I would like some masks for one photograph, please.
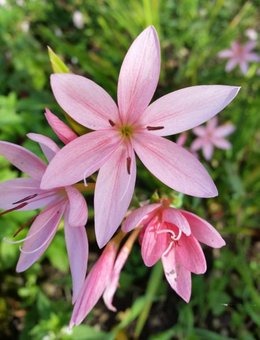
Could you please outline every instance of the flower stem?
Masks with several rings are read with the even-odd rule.
[[[138,318],[136,326],[134,335],[136,339],[138,339],[142,331],[148,317],[157,292],[159,287],[160,286],[163,274],[163,270],[161,262],[159,261],[153,268],[149,279],[147,288],[145,296],[146,302],[142,311]]]

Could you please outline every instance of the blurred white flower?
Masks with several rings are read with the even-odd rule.
[[[22,7],[24,4],[24,0],[16,0],[16,3],[17,5]]]
[[[72,19],[74,24],[76,28],[81,29],[84,27],[84,18],[83,14],[79,11],[75,11],[73,14],[73,15]]]
[[[5,6],[6,4],[6,0],[0,0],[0,6]]]
[[[58,27],[56,27],[54,31],[54,32],[57,37],[61,37],[63,34],[62,30]]]
[[[30,25],[29,21],[23,21],[20,26],[22,31],[26,33],[29,31],[30,27]]]
[[[247,29],[246,32],[246,36],[251,40],[257,40],[258,34],[256,30],[254,29]]]

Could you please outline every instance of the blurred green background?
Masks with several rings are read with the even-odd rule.
[[[247,42],[247,29],[255,29],[260,35],[260,1],[222,0],[211,1],[187,0],[128,0],[49,1],[37,0],[0,0],[0,139],[14,142],[29,148],[40,155],[38,146],[26,139],[26,133],[34,131],[56,138],[44,120],[43,110],[47,106],[62,117],[62,113],[55,102],[50,89],[49,76],[52,71],[48,57],[47,46],[51,47],[65,62],[73,72],[84,75],[101,85],[115,98],[118,74],[123,57],[134,38],[148,25],[153,24],[159,32],[162,54],[162,71],[155,98],[177,89],[198,84],[225,84],[242,86],[241,91],[235,101],[219,115],[219,122],[231,121],[236,127],[235,133],[229,138],[233,146],[229,151],[217,150],[211,162],[206,164],[219,190],[219,196],[214,199],[183,198],[184,207],[207,219],[221,232],[227,243],[226,247],[220,250],[205,249],[208,265],[207,275],[193,277],[192,301],[187,305],[172,291],[164,279],[151,298],[154,303],[139,339],[163,340],[172,339],[259,339],[260,329],[260,231],[259,227],[260,179],[260,85],[259,64],[252,64],[244,77],[237,68],[229,74],[225,73],[225,62],[216,56],[219,51],[230,47],[230,43],[236,39]],[[19,252],[18,246],[0,242],[0,339],[132,339],[136,331],[136,321],[147,301],[146,290],[151,270],[144,266],[140,254],[140,248],[137,243],[121,276],[120,285],[115,298],[118,313],[107,312],[101,300],[83,324],[69,333],[67,326],[72,311],[70,289],[71,285],[62,228],[41,260],[25,273],[15,274],[15,267]],[[170,190],[157,181],[139,164],[138,183],[135,200],[149,198],[157,187],[161,193],[171,194]],[[34,214],[16,212],[0,218],[0,237],[10,236]],[[93,223],[92,196],[88,196],[90,218],[87,228],[91,242],[90,265],[94,262],[100,252],[96,246],[93,235]],[[15,177],[20,174],[0,156],[0,181]],[[259,35],[256,51],[260,53]]]

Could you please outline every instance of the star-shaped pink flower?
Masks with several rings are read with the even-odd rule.
[[[231,43],[231,48],[219,52],[218,55],[221,58],[228,59],[225,70],[228,72],[232,71],[236,66],[239,66],[242,73],[246,74],[248,70],[248,66],[249,62],[259,62],[260,58],[258,54],[252,51],[256,46],[256,41],[250,41],[245,44],[242,44],[236,41],[235,41]]]
[[[218,122],[217,118],[215,117],[208,122],[207,122],[206,126],[200,126],[193,129],[193,133],[198,136],[191,145],[191,151],[195,152],[201,149],[203,154],[204,158],[209,161],[213,157],[214,147],[226,150],[231,148],[231,145],[229,141],[224,138],[234,132],[235,128],[233,124],[229,123],[219,126],[217,126]]]
[[[102,247],[107,243],[120,224],[130,203],[134,190],[136,175],[136,166],[135,153],[154,176],[173,189],[191,195],[201,197],[212,197],[217,195],[217,190],[211,178],[200,162],[187,151],[174,143],[162,137],[181,132],[201,124],[215,115],[231,102],[238,92],[238,87],[212,85],[190,87],[168,94],[149,105],[155,91],[159,79],[160,67],[160,48],[157,33],[154,27],[150,26],[141,33],[132,44],[126,55],[121,68],[118,83],[118,107],[108,93],[92,81],[83,77],[72,74],[55,74],[51,76],[51,86],[56,99],[62,108],[74,119],[79,123],[95,131],[81,136],[64,147],[52,160],[43,178],[41,187],[45,189],[72,184],[89,176],[100,169],[97,179],[94,201],[95,213],[95,228],[98,245]]]

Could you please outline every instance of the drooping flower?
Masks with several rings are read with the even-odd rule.
[[[142,231],[140,235],[141,251],[144,262],[146,266],[153,266],[157,261],[161,259],[163,265],[165,276],[169,284],[176,292],[180,296],[188,303],[191,295],[191,273],[198,274],[203,274],[206,270],[206,261],[201,247],[199,242],[203,243],[214,248],[219,248],[225,245],[225,242],[216,230],[207,222],[201,218],[189,212],[180,209],[170,208],[168,200],[163,200],[161,204],[153,204],[142,207],[133,211],[125,221],[122,226],[123,232],[128,232],[137,227],[142,227]]]
[[[218,54],[219,58],[228,59],[228,61],[225,68],[226,72],[230,72],[231,71],[237,66],[239,66],[242,73],[246,74],[248,70],[248,66],[249,62],[259,62],[260,58],[258,54],[254,52],[253,51],[253,50],[256,46],[256,41],[250,41],[245,44],[242,44],[236,41],[235,41],[231,43],[231,48],[219,52]]]
[[[31,177],[27,178],[19,178],[0,183],[0,208],[5,210],[0,215],[13,211],[20,210],[32,210],[40,208],[44,208],[35,218],[26,237],[22,240],[16,241],[7,241],[11,243],[23,243],[19,260],[16,269],[18,273],[27,270],[34,263],[35,263],[48,247],[55,235],[62,217],[64,215],[64,229],[67,251],[68,253],[73,285],[73,303],[74,303],[84,282],[87,268],[88,254],[88,243],[85,225],[87,221],[88,212],[85,199],[77,188],[72,186],[48,190],[42,190],[40,187],[42,177],[47,167],[43,161],[28,150],[20,146],[8,142],[0,141],[0,154],[12,163],[17,168]],[[45,136],[37,134],[28,134],[29,138],[39,143],[47,159],[51,160],[54,155],[58,152],[59,148],[52,140]]]
[[[218,126],[218,121],[216,117],[214,117],[208,122],[207,122],[206,126],[200,126],[193,129],[193,133],[198,136],[191,144],[191,150],[195,152],[201,149],[203,154],[204,158],[209,161],[213,157],[214,147],[226,150],[231,148],[231,143],[224,137],[226,137],[234,132],[235,128],[233,124],[229,123],[223,124],[225,125]]]
[[[117,254],[120,243],[124,235],[122,232],[115,236],[106,246],[101,255],[87,276],[84,285],[78,298],[75,304],[70,323],[70,327],[80,324],[83,320],[93,308],[101,297],[103,294],[103,298],[106,305],[111,311],[116,311],[116,309],[112,303],[113,298],[119,283],[120,273],[131,251],[134,242],[139,232],[137,229],[137,233],[132,233],[128,239]]]
[[[160,47],[156,30],[151,25],[137,37],[128,51],[123,62],[119,76],[118,85],[118,108],[108,93],[92,81],[81,76],[70,74],[55,74],[51,76],[51,86],[56,99],[62,108],[75,120],[84,126],[96,131],[88,133],[78,138],[65,147],[53,158],[43,178],[41,187],[45,189],[73,184],[92,174],[100,168],[97,180],[94,199],[95,217],[95,228],[98,245],[102,247],[106,244],[120,224],[127,210],[133,194],[136,176],[136,170],[135,151],[143,163],[157,178],[170,187],[186,194],[201,197],[212,197],[217,195],[217,190],[211,178],[200,162],[187,151],[174,143],[162,137],[182,132],[201,124],[215,115],[231,102],[238,92],[238,87],[212,85],[190,87],[168,94],[149,105],[155,91],[158,82],[160,70]]]

